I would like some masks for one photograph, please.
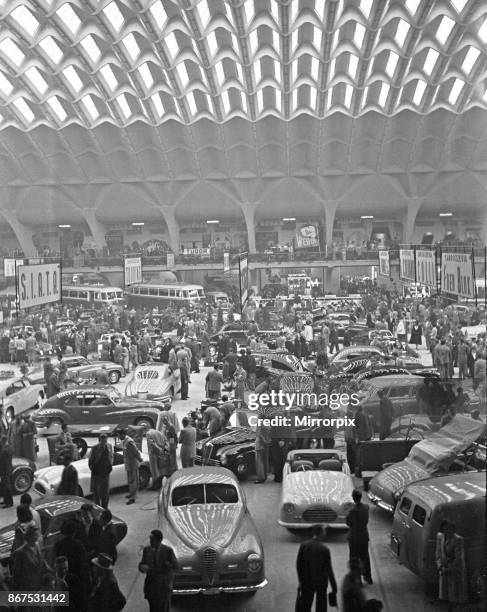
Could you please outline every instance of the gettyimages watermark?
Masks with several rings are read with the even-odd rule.
[[[359,402],[358,394],[338,393],[318,393],[289,392],[272,390],[268,393],[250,393],[246,404],[250,410],[259,411],[260,415],[251,415],[248,423],[252,426],[303,427],[332,427],[337,428],[355,426],[355,418],[350,418],[346,416],[314,416],[307,414],[300,414],[286,415],[285,411],[290,411],[294,408],[303,407],[309,410],[319,410],[326,407],[335,412],[357,406]],[[274,408],[280,412],[271,416],[263,416],[262,414]]]

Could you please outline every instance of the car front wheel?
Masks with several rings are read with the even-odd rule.
[[[120,379],[120,373],[117,371],[111,371],[108,376],[110,384],[117,384]]]
[[[247,462],[243,459],[242,459],[237,462],[235,466],[234,471],[239,481],[246,481],[249,476],[249,468]]]
[[[17,470],[13,473],[11,482],[13,494],[22,494],[27,492],[31,488],[33,481],[33,475],[32,471],[28,468],[22,468]]]
[[[152,429],[154,427],[154,423],[153,422],[150,418],[146,417],[143,417],[135,421],[135,425],[143,427],[148,430],[148,429]]]

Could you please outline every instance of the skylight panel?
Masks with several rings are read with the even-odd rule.
[[[298,14],[299,6],[299,0],[295,0],[294,2],[290,2],[288,6],[290,6],[291,11],[290,14],[290,24],[294,23]]]
[[[95,63],[100,59],[101,52],[92,35],[89,35],[85,37],[79,42],[92,62]]]
[[[54,64],[59,64],[63,56],[63,52],[52,36],[47,36],[38,43],[40,47]]]
[[[358,66],[359,61],[357,56],[350,54],[349,59],[348,72],[352,79],[355,79],[357,74]]]
[[[291,37],[291,53],[294,53],[298,45],[298,38],[299,34],[298,30],[296,30],[292,32]]]
[[[279,8],[278,4],[276,0],[271,0],[270,4],[271,6],[271,13],[277,25],[278,23],[279,25]]]
[[[81,101],[86,111],[92,120],[96,120],[99,116],[99,112],[90,94],[81,97]]]
[[[237,62],[235,62],[235,65],[237,73],[238,78],[243,84],[243,72],[241,64]]]
[[[327,110],[331,108],[332,103],[333,87],[331,88],[329,88],[326,95],[326,108]]]
[[[130,33],[121,40],[123,44],[132,61],[136,60],[140,53],[140,49],[133,33]]]
[[[64,108],[59,100],[57,96],[54,95],[46,100],[47,103],[58,120],[62,122],[67,118],[67,114]]]
[[[463,81],[457,78],[456,78],[451,89],[449,96],[449,101],[453,106],[457,102],[464,85]]]
[[[272,63],[273,67],[273,75],[278,82],[280,82],[281,71],[280,70],[280,62],[279,62],[276,60],[275,59]]]
[[[29,81],[36,89],[41,95],[45,95],[44,94],[48,88],[48,84],[42,76],[38,69],[35,67],[31,67],[25,71],[25,75]]]
[[[208,2],[205,0],[201,0],[198,4],[197,6],[198,12],[204,29],[207,26],[210,20],[211,16],[209,9]]]
[[[371,11],[373,3],[373,0],[361,0],[360,4],[360,8],[362,12],[366,18],[369,18]]]
[[[33,37],[39,26],[39,22],[29,10],[24,5],[20,5],[13,10],[10,15],[17,23],[19,25],[32,37]]]
[[[454,26],[454,21],[447,16],[443,16],[439,25],[436,35],[437,40],[443,45],[445,44]]]
[[[366,31],[366,28],[361,24],[357,22],[355,26],[354,36],[353,38],[354,42],[358,49],[361,49],[364,39]]]
[[[263,108],[263,93],[262,89],[257,92],[257,102],[258,112],[262,112]]]
[[[462,70],[468,75],[471,71],[474,65],[480,54],[480,52],[476,47],[470,46],[462,64]]]
[[[19,97],[13,101],[13,104],[22,117],[27,123],[31,123],[34,120],[35,116],[32,110],[23,97]]]
[[[146,62],[139,66],[138,70],[141,77],[146,88],[150,89],[154,83],[154,79],[151,73],[149,66],[147,62]]]
[[[262,72],[261,61],[259,60],[254,63],[254,72],[256,86],[261,80],[262,78]]]
[[[252,0],[245,0],[244,4],[244,8],[247,24],[248,25],[250,24],[253,19],[255,15],[254,10],[254,1]]]
[[[420,1],[421,0],[406,0],[405,5],[409,12],[413,15],[415,15],[419,5]]]
[[[451,0],[451,3],[459,15],[462,12],[464,8],[468,1],[469,0]]]
[[[319,73],[320,63],[318,59],[312,56],[311,61],[311,68],[310,70],[312,78],[316,81],[318,81],[319,77]]]
[[[313,44],[317,51],[320,51],[321,49],[322,42],[323,32],[320,28],[316,27],[314,27],[313,32]]]
[[[390,86],[387,82],[382,82],[378,102],[379,106],[384,107],[387,101],[388,93],[389,95]]]
[[[215,55],[218,49],[218,45],[215,32],[214,31],[209,34],[206,37],[207,42],[210,53],[212,57]]]
[[[352,85],[348,84],[345,86],[344,103],[345,107],[349,109],[352,103],[353,89]]]
[[[330,62],[329,77],[331,80],[335,74],[336,64],[336,58],[335,58]]]
[[[296,79],[297,68],[298,64],[298,60],[296,60],[292,62],[290,66],[290,71],[291,83],[293,83]]]
[[[5,55],[16,67],[20,67],[25,59],[25,55],[17,45],[11,38],[4,38],[0,43],[0,49]]]
[[[5,76],[1,71],[0,74],[0,92],[5,96],[9,96],[12,92],[14,88],[12,84]]]
[[[275,103],[276,109],[280,112],[282,111],[282,107],[281,92],[276,89],[274,90],[275,94]]]
[[[75,68],[71,65],[63,69],[62,73],[74,91],[77,93],[82,90],[83,84]]]
[[[151,100],[153,104],[157,114],[160,119],[164,113],[164,107],[159,93],[157,93],[151,96]]]
[[[186,99],[188,105],[191,113],[193,116],[196,115],[197,111],[198,111],[195,99],[194,92],[191,92],[187,94]]]
[[[292,93],[292,102],[293,110],[296,110],[298,105],[298,89],[294,89]]]
[[[275,50],[279,53],[280,51],[280,38],[279,33],[274,30],[272,30],[272,36],[273,46]]]
[[[221,62],[216,63],[214,67],[217,76],[218,84],[221,87],[225,80],[225,75],[223,65],[224,64],[220,61]]]
[[[121,29],[124,24],[124,18],[116,2],[113,1],[104,8],[103,11],[108,21],[115,31],[118,33]]]
[[[426,74],[431,75],[433,71],[440,53],[434,49],[430,48],[426,56],[425,61],[423,68]]]
[[[246,114],[247,112],[248,114],[248,109],[247,98],[246,94],[243,92],[241,92],[241,98],[242,108]]]
[[[125,119],[129,119],[132,114],[130,107],[128,103],[127,98],[125,94],[120,94],[116,99],[119,107]]]
[[[424,80],[418,79],[413,97],[413,104],[417,105],[418,107],[421,103],[427,86],[427,84]]]
[[[229,94],[228,90],[223,92],[222,91],[221,95],[223,106],[225,113],[227,114],[229,113],[231,108],[230,103]]]
[[[75,12],[70,4],[63,4],[56,12],[56,13],[71,34],[75,35],[81,25],[81,21]]]
[[[250,47],[252,54],[256,53],[258,49],[258,34],[257,29],[254,29],[249,35],[249,39]]]
[[[184,61],[179,64],[176,67],[183,88],[186,87],[190,80],[185,62]]]
[[[165,35],[164,41],[169,50],[172,59],[173,59],[178,55],[179,51],[179,46],[175,35],[174,32],[169,33],[166,37]]]
[[[486,18],[483,23],[479,30],[478,35],[482,42],[487,43],[487,18]]]
[[[363,108],[366,106],[367,102],[369,87],[368,85],[367,87],[365,87],[363,92],[361,106]]]
[[[390,51],[388,59],[385,70],[387,75],[392,78],[395,72],[399,58],[397,54],[392,51]]]
[[[333,51],[336,47],[338,44],[339,40],[339,36],[340,32],[338,28],[334,33],[332,40],[331,50]]]
[[[317,92],[316,88],[312,87],[310,87],[310,107],[313,109],[317,108],[316,107],[317,96]]]
[[[161,1],[157,0],[155,3],[150,6],[149,10],[153,18],[160,30],[162,30],[163,26],[167,20],[167,15],[165,9],[164,9]]]
[[[108,64],[100,68],[100,72],[105,82],[109,89],[113,92],[118,86],[118,82],[113,71],[112,67]]]
[[[395,40],[399,47],[403,46],[410,28],[409,24],[405,20],[399,19],[397,28],[395,36]]]
[[[318,17],[321,20],[323,18],[325,9],[325,0],[315,0],[315,12],[317,13]]]

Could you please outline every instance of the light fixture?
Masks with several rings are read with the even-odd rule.
[[[146,224],[143,222],[132,222],[132,226],[143,226]]]
[[[425,236],[426,235],[428,235],[429,236],[434,234],[431,232],[426,232]]]
[[[446,235],[451,235],[454,233],[452,231],[448,231],[447,230]]]
[[[65,229],[67,228],[71,228],[71,225],[69,224],[59,224],[58,227],[61,228]]]
[[[453,216],[453,213],[449,212],[447,213],[439,213],[439,216],[442,217],[449,217]]]
[[[372,219],[375,217],[372,215],[363,215],[362,214],[361,219]]]
[[[218,220],[207,220],[206,223],[209,224],[218,224],[221,222]]]
[[[285,222],[292,222],[296,221],[296,218],[290,217],[285,218],[281,219]]]

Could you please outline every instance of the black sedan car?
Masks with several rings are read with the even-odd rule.
[[[122,396],[114,387],[78,387],[65,390],[47,400],[42,407],[32,412],[32,419],[38,427],[50,427],[54,425],[60,426],[65,423],[69,425],[81,426],[85,429],[96,428],[101,424],[117,424],[122,427],[133,425],[143,426],[149,429],[155,426],[159,412],[164,405],[155,401]]]
[[[246,480],[250,474],[255,474],[255,447],[256,433],[249,427],[227,428],[226,431],[216,435],[199,441],[196,445],[196,451],[195,464],[200,465],[223,466],[235,473],[239,480]]]
[[[53,496],[45,500],[41,500],[33,504],[34,508],[40,513],[43,547],[47,562],[52,563],[54,546],[61,537],[61,527],[68,521],[81,520],[81,506],[86,503],[86,498],[71,496]],[[9,560],[15,533],[15,524],[10,524],[0,530],[0,563],[5,564]],[[127,525],[123,520],[113,516],[112,522],[116,537],[116,544],[122,541],[127,533]],[[100,506],[93,505],[93,514],[95,519],[99,519],[103,510]]]

